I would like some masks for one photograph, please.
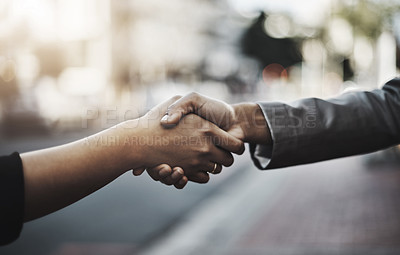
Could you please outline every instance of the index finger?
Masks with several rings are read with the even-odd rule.
[[[214,126],[212,129],[211,134],[214,145],[215,145],[230,152],[232,152],[239,155],[243,154],[244,150],[245,150],[244,143],[243,141],[235,137],[217,126],[212,124]]]

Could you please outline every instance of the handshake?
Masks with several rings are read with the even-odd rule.
[[[201,183],[208,183],[210,174],[220,174],[223,166],[228,167],[232,165],[234,160],[232,154],[242,154],[244,150],[244,143],[248,142],[260,144],[271,144],[270,133],[261,109],[254,103],[247,103],[232,105],[194,93],[190,93],[184,97],[176,96],[152,109],[144,116],[136,120],[129,121],[119,124],[127,127],[134,126],[131,130],[136,133],[130,135],[136,142],[129,144],[131,150],[138,154],[134,157],[139,158],[132,172],[136,176],[141,175],[145,170],[156,181],[182,189],[190,181]],[[136,166],[139,161],[143,165]],[[140,146],[136,141],[140,140]]]
[[[270,134],[263,112],[257,104],[249,103],[230,105],[220,101],[205,97],[195,93],[183,97],[177,96],[153,108],[141,118],[125,121],[113,127],[83,139],[70,143],[51,148],[21,154],[20,159],[15,155],[4,159],[16,161],[12,165],[24,167],[18,171],[23,174],[24,186],[19,188],[25,190],[24,219],[29,220],[37,218],[62,208],[99,189],[127,171],[132,170],[134,175],[140,175],[146,170],[154,180],[182,189],[190,181],[201,183],[209,182],[209,173],[214,174],[220,173],[223,166],[229,166],[233,164],[233,158],[232,153],[240,154],[244,153],[244,142],[249,142],[257,144],[271,144]]]
[[[224,166],[233,165],[233,153],[240,154],[244,153],[244,143],[251,143],[252,157],[271,158],[267,166],[262,166],[260,161],[253,161],[260,168],[276,168],[308,163],[369,152],[400,144],[398,113],[400,106],[399,102],[400,80],[394,79],[386,84],[382,89],[369,92],[354,92],[329,100],[324,100],[313,98],[303,99],[291,104],[277,103],[244,103],[232,105],[194,93],[181,97],[175,97],[157,106],[140,118],[126,121],[84,139],[51,148],[19,154],[15,153],[5,157],[0,157],[0,168],[3,172],[2,185],[15,193],[14,200],[8,197],[12,192],[3,192],[3,201],[9,201],[3,214],[18,217],[12,221],[3,216],[3,225],[13,222],[18,223],[0,227],[0,244],[15,239],[15,235],[5,239],[1,238],[2,233],[18,233],[23,220],[27,221],[41,217],[71,204],[103,187],[124,173],[132,169],[134,175],[140,175],[146,170],[153,179],[180,189],[189,181],[204,183],[209,181],[209,174],[219,174]],[[271,133],[274,134],[273,155],[270,155],[272,142]],[[278,119],[275,113],[278,109],[281,114]],[[381,119],[385,119],[384,126]]]
[[[0,170],[2,170],[1,187],[14,192],[3,192],[4,211],[0,220],[0,244],[8,243],[17,238],[23,222],[41,217],[71,204],[103,187],[127,171],[133,169],[133,175],[140,175],[146,170],[153,179],[180,189],[189,181],[204,183],[209,181],[209,174],[220,174],[222,167],[233,165],[233,153],[240,154],[244,153],[244,143],[251,143],[252,155],[266,158],[271,152],[272,139],[271,134],[273,129],[274,139],[273,154],[267,166],[262,166],[260,161],[253,161],[260,168],[275,168],[308,163],[369,152],[400,144],[398,113],[400,108],[400,79],[393,79],[381,89],[370,92],[354,92],[329,100],[324,100],[313,98],[303,99],[291,104],[275,103],[246,103],[231,105],[194,93],[181,97],[175,97],[157,106],[140,118],[126,121],[84,139],[51,148],[19,154],[15,152],[9,156],[0,157]],[[281,114],[278,119],[274,110],[280,110]]]

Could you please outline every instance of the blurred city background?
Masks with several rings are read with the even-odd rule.
[[[194,91],[232,103],[244,101],[288,101],[304,97],[331,97],[349,90],[378,88],[397,74],[400,66],[400,1],[390,0],[283,0],[279,1],[265,0],[145,0],[0,0],[0,153],[22,152],[65,143],[143,114],[154,105],[175,95]],[[126,174],[104,189],[68,208],[47,217],[25,225],[21,238],[12,245],[0,248],[0,254],[153,254],[260,254],[373,254],[382,250],[388,254],[400,253],[400,209],[395,199],[400,193],[399,146],[367,156],[339,160],[265,173],[257,171],[250,161],[248,153],[236,159],[238,163],[205,185],[190,184],[181,192],[154,182],[146,175],[136,178]],[[248,196],[232,201],[232,196],[253,181],[260,184],[252,187],[254,197],[246,190]],[[266,229],[251,230],[255,221],[246,221],[246,216],[262,218]],[[220,222],[210,222],[206,229],[208,212],[216,214],[215,210],[220,210]],[[222,206],[242,210],[245,215],[232,217]],[[198,223],[191,221],[190,214],[202,212]],[[282,197],[284,205],[271,198],[277,194]],[[177,237],[188,239],[185,245],[176,243]],[[264,204],[265,215],[259,212],[258,202]],[[282,206],[282,214],[270,208]],[[210,240],[205,233],[213,233],[214,241]],[[333,198],[334,203],[326,205],[326,199]],[[376,210],[365,213],[370,204]],[[188,235],[184,228],[194,230]],[[259,197],[260,192],[269,197]]]

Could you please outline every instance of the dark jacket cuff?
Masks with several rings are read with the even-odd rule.
[[[0,245],[5,245],[12,242],[18,238],[22,229],[24,214],[24,183],[22,162],[19,154],[16,152],[8,156],[4,156],[0,157],[0,203],[1,207],[0,214]]]

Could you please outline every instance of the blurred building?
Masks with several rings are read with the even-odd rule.
[[[249,1],[231,0],[209,1],[150,0],[146,1],[108,0],[15,0],[0,2],[0,113],[2,130],[20,132],[14,127],[21,127],[22,131],[29,127],[33,130],[70,129],[82,128],[82,118],[88,117],[88,112],[96,112],[90,119],[91,125],[114,124],[128,117],[137,117],[149,107],[171,95],[195,90],[232,102],[240,100],[288,100],[303,96],[332,96],[349,87],[373,88],[396,74],[396,39],[398,28],[397,3],[392,1],[377,2],[364,0],[352,1],[327,0],[302,3],[295,1]],[[100,119],[108,110],[118,112],[110,121]],[[290,50],[298,55],[291,63],[283,59]],[[134,109],[130,115],[125,113]]]

